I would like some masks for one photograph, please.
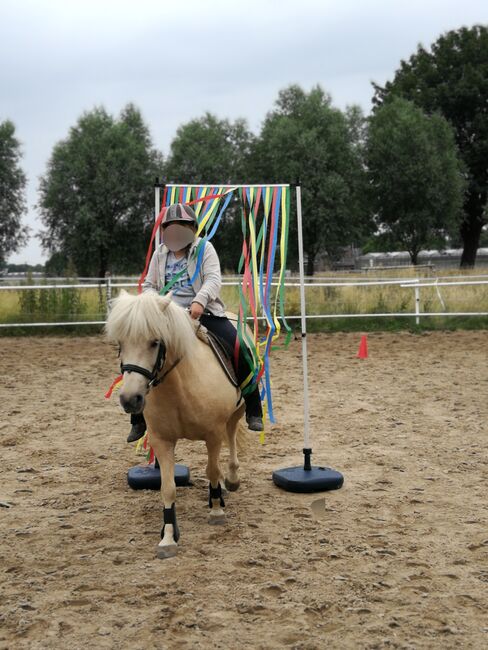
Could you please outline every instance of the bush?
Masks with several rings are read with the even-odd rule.
[[[42,321],[51,322],[77,320],[86,312],[87,306],[82,299],[80,290],[75,288],[49,289],[35,288],[20,291],[19,301],[20,313],[21,319],[25,322],[33,322]],[[28,286],[33,284],[32,274],[29,273],[24,284]],[[66,278],[67,281],[71,280],[75,281],[75,278]],[[44,279],[43,284],[45,285],[49,282]]]

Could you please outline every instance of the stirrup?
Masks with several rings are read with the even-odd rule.
[[[145,423],[139,423],[133,425],[129,434],[127,438],[127,444],[138,440],[144,436],[146,429]]]

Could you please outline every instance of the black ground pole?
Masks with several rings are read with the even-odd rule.
[[[135,490],[144,489],[159,490],[161,487],[161,474],[159,464],[156,458],[155,463],[137,465],[129,469],[127,475],[128,485]],[[175,482],[177,487],[190,485],[190,471],[188,466],[179,464],[175,464]]]
[[[303,449],[304,459],[303,466],[290,467],[273,471],[272,478],[275,484],[287,491],[304,493],[317,492],[338,489],[342,487],[344,480],[342,474],[330,468],[321,466],[312,466],[311,461],[312,450],[309,433],[309,408],[308,375],[306,313],[304,262],[302,219],[301,190],[299,179],[295,185],[296,194],[296,204],[298,243],[300,290],[301,334],[302,348],[303,382],[304,430],[304,445]]]
[[[127,475],[128,485],[135,490],[144,489],[159,490],[161,486],[161,474],[158,461],[155,459],[154,463],[137,465],[129,469]],[[190,485],[190,469],[185,465],[175,464],[175,481],[177,486],[186,486]],[[166,185],[156,176],[154,185],[155,193],[154,218],[157,219],[161,209],[161,191]],[[156,235],[156,245],[159,244],[159,235]]]
[[[280,469],[273,472],[272,477],[275,484],[279,487],[287,491],[301,493],[308,493],[326,491],[338,489],[342,487],[344,480],[343,475],[337,471],[327,467],[311,465],[312,449],[303,449],[304,457],[304,465]]]

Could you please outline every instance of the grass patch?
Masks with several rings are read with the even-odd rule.
[[[424,287],[420,289],[420,312],[437,312],[440,316],[421,318],[420,325],[416,326],[414,317],[383,317],[308,319],[307,324],[308,331],[391,331],[404,330],[417,332],[442,329],[488,329],[488,317],[451,317],[442,315],[443,311],[473,312],[488,311],[488,285],[454,286],[446,287]],[[91,287],[84,289],[32,289],[20,291],[0,291],[0,323],[45,322],[68,322],[105,320],[106,306],[105,287]],[[415,311],[415,294],[412,288],[402,288],[397,285],[346,287],[310,287],[306,289],[307,314],[312,315],[326,314],[330,315],[396,313],[410,313]],[[0,328],[0,336],[14,336],[58,334],[78,336],[85,334],[92,335],[100,332],[102,327],[87,325],[75,325],[63,327],[36,327]],[[288,287],[285,294],[285,313],[290,316],[300,314],[300,296],[298,287]],[[223,286],[221,295],[228,309],[237,313],[239,302],[239,288],[235,286]],[[387,276],[375,276],[375,280],[418,278],[422,280],[433,280],[430,276],[421,277],[413,270],[396,269],[387,272]],[[371,275],[363,273],[346,274],[342,273],[329,273],[326,279],[341,282],[365,281],[374,280]],[[444,277],[488,274],[488,268],[479,268],[462,272],[457,269],[438,273]],[[299,322],[293,319],[290,323],[294,330],[299,330]],[[113,287],[112,296],[116,296],[119,290]],[[135,287],[128,290],[132,293],[138,291]],[[270,297],[274,305],[275,292]]]

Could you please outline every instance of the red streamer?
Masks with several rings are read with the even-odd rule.
[[[153,246],[156,234],[163,220],[167,207],[165,206],[167,194],[167,187],[165,187],[162,202],[163,206],[156,220],[152,231],[149,245],[147,250],[144,270],[141,275],[138,282],[138,293],[142,293],[142,285],[146,277],[148,269],[153,252]],[[193,205],[200,202],[212,200],[224,197],[226,194],[212,194],[186,203],[186,205]],[[180,193],[180,203],[182,199],[182,187]]]
[[[122,380],[123,376],[121,373],[115,380],[114,380],[108,390],[105,394],[105,398],[108,399],[110,398],[116,385]]]

